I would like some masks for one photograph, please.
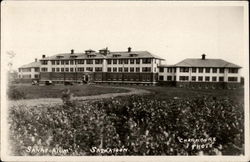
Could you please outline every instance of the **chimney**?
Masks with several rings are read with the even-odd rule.
[[[129,47],[128,48],[128,52],[131,52],[131,49],[133,48]]]
[[[74,49],[71,49],[71,54],[74,54]]]
[[[47,55],[42,55],[42,58],[45,58],[46,56]]]
[[[35,58],[35,62],[37,62],[37,58]]]
[[[204,54],[202,54],[202,60],[205,60],[206,55]]]

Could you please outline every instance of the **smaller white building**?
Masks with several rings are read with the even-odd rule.
[[[216,83],[222,84],[220,83],[240,83],[241,79],[240,71],[241,67],[235,64],[226,61],[221,59],[206,59],[205,54],[203,54],[201,59],[186,59],[174,65],[169,66],[163,65],[159,66],[159,81],[162,82],[168,82],[175,81],[178,87],[179,86],[184,86],[189,85],[187,86],[200,85],[206,83],[215,87]]]
[[[30,63],[22,66],[19,68],[18,69],[18,79],[22,82],[31,82],[33,80],[39,80],[40,76],[40,69],[41,63],[35,59],[35,62]]]

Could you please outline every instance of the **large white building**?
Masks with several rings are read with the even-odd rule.
[[[131,83],[156,84],[158,79],[158,67],[163,59],[159,57],[154,55],[147,51],[134,51],[129,47],[127,51],[111,51],[106,48],[102,49],[97,52],[93,50],[87,50],[82,53],[76,53],[72,49],[70,53],[66,53],[58,54],[48,57],[47,58],[44,54],[42,59],[40,60],[41,64],[40,81],[42,82],[50,80],[56,83],[75,82],[90,81],[98,83]]]
[[[175,82],[177,86],[181,87],[186,86],[209,86],[216,87],[216,86],[221,84],[222,83],[228,83],[232,86],[234,87],[238,86],[234,83],[240,83],[241,79],[240,72],[240,66],[234,64],[221,59],[207,59],[205,55],[203,53],[202,58],[194,59],[186,59],[174,65],[170,66],[170,65],[166,66],[163,65],[159,66],[159,81],[162,82]],[[206,84],[202,84],[202,85],[199,83],[208,83]]]

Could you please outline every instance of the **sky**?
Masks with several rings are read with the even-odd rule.
[[[191,5],[191,3],[157,2],[149,2],[145,1],[137,2],[114,2],[54,1],[39,1],[35,2],[29,1],[10,1],[2,3],[1,14],[2,26],[1,33],[2,37],[1,46],[1,54],[4,55],[8,52],[12,51],[16,54],[12,61],[14,70],[22,65],[33,62],[35,58],[41,59],[42,55],[50,56],[60,53],[66,53],[73,49],[77,52],[83,52],[87,49],[91,49],[98,50],[107,47],[112,51],[126,51],[129,46],[134,50],[146,50],[165,59],[164,63],[169,65],[177,63],[186,58],[200,58],[203,53],[207,54],[207,58],[220,58],[239,65],[243,67],[248,67],[246,60],[248,56],[244,54],[246,50],[244,27],[244,17],[242,4],[238,6],[232,5],[220,5],[215,2],[209,5],[201,4]]]

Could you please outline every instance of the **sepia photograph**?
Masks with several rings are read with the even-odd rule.
[[[3,1],[1,5],[1,161],[181,161],[249,161],[249,48],[248,3],[244,1],[230,1],[226,2],[214,1],[185,2],[175,1]]]

